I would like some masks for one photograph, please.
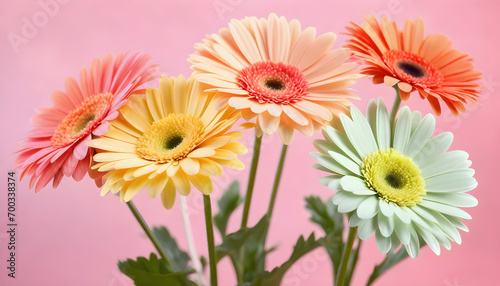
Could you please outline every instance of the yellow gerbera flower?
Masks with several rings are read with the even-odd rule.
[[[192,185],[204,194],[211,194],[213,187],[210,176],[218,176],[222,174],[222,165],[241,170],[245,167],[236,155],[247,153],[247,148],[237,141],[244,136],[241,132],[227,132],[241,116],[233,109],[225,108],[218,111],[214,108],[213,93],[204,93],[200,83],[191,78],[186,81],[182,75],[177,78],[169,78],[163,75],[161,79],[159,88],[148,88],[144,94],[131,97],[127,105],[120,109],[120,115],[110,123],[109,131],[101,138],[93,140],[88,144],[99,152],[93,157],[96,164],[91,168],[110,172],[105,175],[106,182],[102,189],[101,195],[120,192],[121,201],[128,201],[137,193],[146,186],[150,196],[154,198],[161,194],[162,202],[166,209],[172,208],[177,191],[185,197],[189,194]]]

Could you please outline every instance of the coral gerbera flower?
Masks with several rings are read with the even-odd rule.
[[[256,117],[258,137],[263,133],[268,135],[278,130],[284,143],[289,144],[293,139],[295,129],[309,136],[326,122],[332,120],[333,116],[348,110],[346,106],[350,105],[349,98],[358,98],[347,89],[360,76],[352,73],[358,64],[352,62],[346,63],[352,53],[347,49],[331,50],[337,37],[331,32],[317,37],[315,28],[301,29],[300,23],[295,19],[288,22],[284,17],[278,18],[275,14],[271,14],[268,19],[252,17],[241,20],[232,20],[228,29],[224,28],[217,34],[208,35],[202,44],[196,44],[197,51],[188,58],[193,65],[193,77],[209,85],[218,92],[216,99],[219,107],[229,105],[241,111],[246,120]]]
[[[412,92],[416,90],[422,99],[427,99],[437,116],[441,113],[440,101],[444,102],[455,116],[460,112],[465,113],[464,103],[477,102],[480,92],[480,87],[477,82],[481,77],[482,73],[473,69],[472,58],[466,54],[451,49],[451,42],[445,35],[437,34],[430,35],[424,38],[424,23],[420,17],[414,22],[406,20],[403,31],[399,31],[395,22],[391,23],[386,17],[381,17],[381,24],[372,16],[368,15],[364,17],[366,21],[362,26],[352,23],[352,27],[347,27],[351,38],[345,46],[353,50],[354,54],[366,60],[367,67],[363,69],[362,73],[373,76],[373,82],[377,84],[384,82],[388,86],[397,85],[402,99],[407,100]]]
[[[17,152],[17,168],[22,171],[21,178],[27,175],[31,175],[30,188],[36,185],[35,191],[38,192],[52,180],[54,189],[58,185],[64,176],[71,176],[78,181],[82,179],[90,168],[93,151],[86,145],[95,136],[100,136],[105,134],[109,126],[108,121],[114,119],[118,114],[117,110],[124,105],[129,96],[143,84],[155,78],[156,65],[151,64],[152,57],[148,55],[135,54],[130,56],[120,53],[116,58],[111,55],[93,60],[89,72],[85,67],[80,70],[80,87],[74,78],[70,77],[65,80],[66,93],[58,90],[53,92],[51,97],[54,107],[40,109],[33,119],[34,128],[25,138],[24,147]],[[99,179],[97,175],[97,184]]]
[[[348,215],[351,228],[357,226],[359,238],[365,240],[375,233],[375,239],[378,249],[383,253],[394,250],[402,244],[411,257],[418,257],[421,238],[436,254],[440,255],[440,244],[450,250],[451,240],[461,244],[461,238],[457,229],[468,230],[461,220],[472,218],[460,207],[472,207],[477,205],[477,200],[466,192],[473,190],[477,185],[467,153],[462,151],[448,151],[454,137],[449,131],[432,137],[435,125],[435,117],[430,114],[422,118],[420,112],[410,112],[408,107],[401,108],[392,130],[388,113],[383,102],[380,98],[377,104],[373,99],[369,102],[366,113],[366,119],[357,108],[351,107],[352,119],[342,114],[341,119],[342,128],[336,129],[329,126],[323,133],[325,140],[315,140],[315,147],[320,152],[311,154],[318,160],[317,168],[333,174],[322,178],[320,182],[337,191],[332,200],[338,207],[338,211]]]
[[[153,198],[161,194],[162,201],[165,208],[170,209],[175,201],[176,190],[185,197],[190,193],[191,184],[205,195],[211,194],[213,186],[210,177],[221,175],[223,165],[236,169],[244,169],[243,163],[236,156],[244,153],[248,150],[237,140],[243,137],[242,132],[227,132],[241,116],[235,109],[225,108],[218,111],[214,108],[213,93],[205,93],[199,82],[191,78],[187,81],[181,76],[172,79],[162,75],[159,88],[148,88],[145,95],[135,95],[131,97],[129,103],[120,110],[120,115],[110,123],[110,129],[105,136],[91,141],[89,145],[97,150],[94,160],[99,163],[91,167],[107,173],[104,177],[106,181],[100,194],[120,192],[121,200],[129,201],[135,194],[147,185],[148,193]]]

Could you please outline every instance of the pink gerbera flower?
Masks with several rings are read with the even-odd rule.
[[[66,92],[55,90],[50,97],[54,104],[53,108],[41,108],[33,119],[34,128],[24,140],[24,147],[17,152],[17,168],[22,171],[21,178],[31,174],[30,189],[36,185],[35,191],[38,192],[52,180],[54,188],[58,186],[64,175],[71,176],[78,181],[82,179],[88,171],[92,161],[93,150],[87,146],[93,136],[100,136],[105,134],[109,126],[109,121],[117,117],[119,108],[125,104],[130,95],[136,91],[143,84],[155,78],[157,66],[151,63],[152,56],[137,53],[131,56],[121,53],[115,58],[111,55],[93,60],[89,71],[83,67],[80,72],[80,86],[74,78],[70,77],[65,81]],[[95,179],[97,184],[101,185],[101,174],[94,173],[90,175]]]

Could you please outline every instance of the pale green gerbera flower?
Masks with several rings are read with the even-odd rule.
[[[337,191],[332,201],[337,205],[339,212],[348,214],[350,227],[358,226],[358,237],[364,241],[374,233],[378,249],[384,254],[402,244],[412,258],[417,257],[420,249],[419,237],[423,239],[436,254],[440,255],[440,243],[447,249],[451,248],[450,240],[460,244],[462,240],[457,229],[468,230],[460,219],[471,219],[470,215],[459,207],[472,207],[477,205],[477,201],[473,196],[466,194],[477,186],[467,153],[463,151],[447,151],[453,140],[453,133],[446,132],[432,137],[435,126],[435,118],[429,114],[422,119],[420,112],[411,112],[407,106],[400,110],[392,132],[388,112],[383,102],[380,98],[377,103],[372,99],[367,106],[366,119],[357,108],[351,107],[351,118],[341,114],[342,131],[329,127],[322,132],[326,140],[315,140],[314,144],[319,153],[311,153],[319,162],[314,167],[334,174],[320,179],[321,183]]]

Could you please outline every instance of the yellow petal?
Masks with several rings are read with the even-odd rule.
[[[215,154],[215,150],[208,148],[198,148],[188,154],[187,157],[192,158],[200,158],[207,157],[211,156]]]
[[[163,206],[167,209],[171,209],[172,208],[175,201],[176,193],[175,187],[172,180],[170,179],[169,179],[166,184],[162,192],[161,193],[161,197]]]
[[[208,195],[212,193],[213,187],[212,181],[211,181],[210,177],[198,174],[198,175],[193,176],[189,176],[189,179],[195,188],[197,189],[205,195]]]
[[[218,176],[222,175],[223,171],[221,165],[209,159],[201,158],[198,160],[200,164],[200,169],[199,173],[203,175],[212,176]]]
[[[179,163],[184,172],[189,175],[197,175],[200,169],[200,164],[197,159],[185,158],[181,160],[180,161]]]
[[[174,184],[175,188],[181,195],[186,196],[190,193],[190,191],[191,185],[187,175],[181,170],[179,170],[176,174],[175,176],[171,177],[172,180]]]
[[[148,182],[147,189],[148,193],[151,198],[154,198],[158,196],[162,191],[165,187],[169,179],[166,173],[162,173],[153,179]]]

